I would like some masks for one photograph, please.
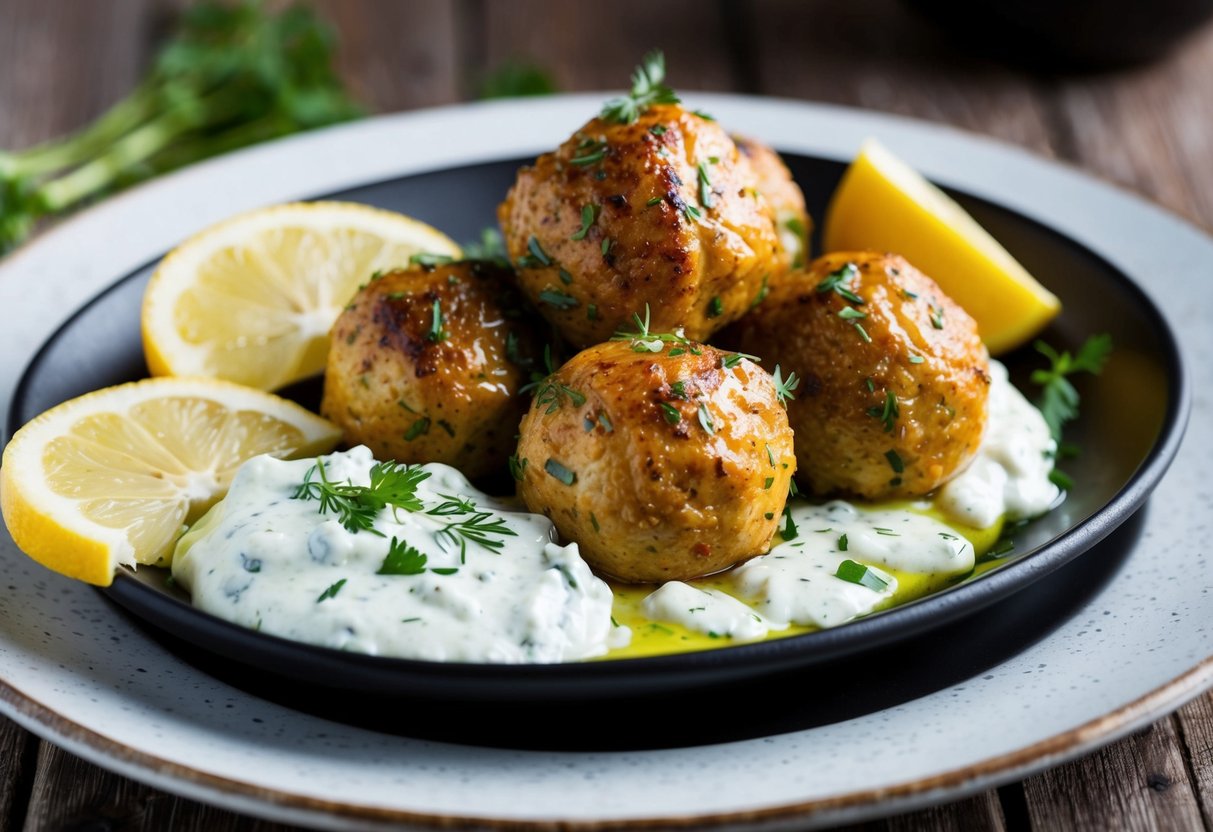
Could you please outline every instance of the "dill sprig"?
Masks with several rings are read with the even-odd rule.
[[[329,480],[322,460],[317,460],[293,495],[293,499],[318,501],[321,514],[336,514],[339,521],[349,532],[368,531],[383,537],[373,526],[378,513],[389,506],[408,511],[419,511],[424,507],[416,494],[417,486],[431,475],[417,466],[409,466],[395,462],[376,463],[370,470],[370,486],[358,486],[348,482],[340,483]]]
[[[799,385],[800,380],[794,372],[789,373],[785,379],[782,374],[781,366],[776,365],[773,374],[773,382],[777,399],[786,407],[788,400],[794,399],[794,392]]]
[[[629,94],[609,100],[604,106],[600,116],[606,120],[624,124],[634,123],[640,116],[652,106],[659,104],[678,104],[680,100],[676,93],[670,88],[664,85],[665,75],[665,65],[664,56],[661,51],[653,51],[646,55],[632,75],[632,85]]]
[[[523,387],[520,392],[525,393],[533,391],[536,403],[541,407],[546,407],[545,414],[554,413],[567,402],[571,402],[574,407],[579,407],[585,403],[586,399],[582,393],[558,381],[555,377],[555,368],[552,361],[550,345],[545,345],[544,354],[544,365],[547,375],[532,371],[531,382]]]

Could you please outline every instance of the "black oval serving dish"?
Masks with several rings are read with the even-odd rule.
[[[1074,350],[1089,334],[1108,332],[1116,347],[1102,376],[1077,379],[1084,414],[1066,433],[1084,452],[1063,465],[1076,484],[1061,507],[1017,533],[1014,551],[990,572],[924,599],[832,629],[781,639],[687,654],[545,666],[446,664],[373,657],[296,643],[236,626],[196,610],[181,593],[166,585],[164,570],[123,571],[105,594],[154,628],[173,648],[218,676],[286,704],[340,719],[418,735],[453,736],[440,719],[390,719],[402,703],[425,703],[426,713],[467,701],[522,709],[518,714],[608,700],[633,700],[712,688],[727,698],[776,679],[800,689],[794,701],[772,709],[784,727],[845,718],[895,704],[979,672],[1040,637],[1106,583],[1135,539],[1134,522],[1097,551],[1106,553],[1095,566],[1068,563],[1106,538],[1140,508],[1177,451],[1189,403],[1179,351],[1162,315],[1126,275],[1076,242],[1028,218],[981,199],[952,194],[1036,276],[1062,298],[1065,311],[1042,337],[1057,348]],[[146,376],[138,326],[141,295],[155,262],[119,280],[76,313],[38,352],[19,383],[8,419],[8,432],[61,401],[91,390]],[[507,160],[415,175],[324,196],[403,210],[465,241],[494,223],[494,209],[523,160]],[[823,159],[787,154],[786,160],[805,192],[811,213],[819,218],[846,165]],[[491,719],[460,723],[478,741],[525,744],[527,718],[506,719],[497,710]],[[629,719],[601,722],[597,745],[646,744],[639,738],[649,723],[632,708]],[[1027,347],[1004,358],[1021,390],[1043,358]],[[777,727],[754,717],[743,732],[757,737]],[[341,696],[357,690],[363,704],[351,710]],[[1057,571],[1057,578],[1028,592],[1019,591]],[[563,744],[547,731],[541,745]],[[834,694],[815,689],[827,677]],[[294,393],[307,399],[306,384]],[[991,617],[973,615],[990,607]],[[873,694],[876,678],[886,682]]]

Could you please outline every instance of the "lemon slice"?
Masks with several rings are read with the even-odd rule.
[[[103,389],[60,404],[20,428],[5,449],[0,467],[0,509],[15,543],[29,556],[58,573],[99,585],[110,585],[116,567],[167,562],[181,529],[217,501],[225,492],[238,465],[253,456],[267,453],[279,457],[314,455],[330,450],[341,436],[335,426],[290,401],[260,391],[213,379],[161,377]]]
[[[452,240],[430,226],[400,214],[353,203],[317,202],[287,204],[254,211],[213,226],[184,242],[160,263],[145,292],[141,328],[147,361],[153,375],[191,375],[220,377],[269,391],[324,370],[330,328],[359,285],[377,271],[408,267],[411,256],[422,252],[457,257],[461,250]]]
[[[992,354],[1004,353],[1030,340],[1061,310],[1060,300],[1034,279],[1014,257],[952,199],[875,141],[867,140],[844,176],[828,205],[823,230],[825,252],[860,250],[888,251],[902,255],[932,278],[976,320],[983,339]]]

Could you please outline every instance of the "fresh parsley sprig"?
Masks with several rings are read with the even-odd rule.
[[[1033,370],[1030,381],[1042,387],[1037,404],[1055,440],[1060,443],[1063,425],[1078,417],[1080,396],[1067,376],[1082,372],[1099,375],[1113,348],[1112,337],[1104,333],[1089,337],[1074,355],[1067,351],[1059,352],[1041,340],[1035,341],[1034,348],[1049,360],[1050,368]]]
[[[604,106],[601,115],[604,119],[622,124],[632,124],[650,107],[660,104],[678,104],[680,100],[676,93],[670,88],[664,85],[665,75],[665,65],[664,56],[661,51],[653,51],[646,55],[632,75],[632,86],[629,94],[609,100]]]

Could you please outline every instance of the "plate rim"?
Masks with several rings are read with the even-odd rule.
[[[208,631],[209,641],[233,644],[242,638],[253,645],[251,654],[262,655],[299,650],[316,651],[317,660],[327,665],[351,665],[354,670],[424,676],[433,685],[492,682],[507,673],[526,686],[515,697],[525,700],[571,676],[579,682],[560,694],[548,693],[544,698],[574,699],[588,696],[584,679],[605,682],[622,675],[677,673],[698,678],[718,674],[721,664],[735,668],[739,678],[767,672],[761,668],[784,669],[826,662],[854,652],[853,642],[863,641],[874,647],[930,630],[972,614],[1031,585],[1079,557],[1102,540],[1142,506],[1169,467],[1183,439],[1189,419],[1191,396],[1188,375],[1176,335],[1160,308],[1130,276],[1099,253],[1045,223],[959,188],[952,191],[990,205],[1099,264],[1142,310],[1161,342],[1162,358],[1168,369],[1169,393],[1157,438],[1132,474],[1111,497],[1090,516],[992,572],[887,611],[823,631],[702,651],[616,659],[609,662],[502,665],[479,663],[447,663],[355,654],[254,632],[187,605],[120,569],[112,586],[99,590],[132,614],[158,628],[163,626],[144,614],[148,608],[159,608],[157,620],[182,619]],[[162,254],[118,277],[82,304],[38,347],[19,376],[4,426],[11,434],[18,427],[17,411],[44,356],[64,332],[91,307],[133,281],[163,258]],[[208,646],[201,648],[235,661],[246,661]],[[340,194],[327,193],[308,197],[313,200],[332,200]],[[387,186],[412,174],[369,184]],[[801,156],[816,161],[831,161],[821,156]],[[511,157],[494,160],[499,163],[516,161]],[[816,646],[811,657],[800,655]],[[817,639],[811,646],[804,639]]]
[[[1012,765],[1022,754],[1035,759],[1023,761],[1024,768],[987,772],[988,780],[963,782],[953,790],[935,781],[948,775],[917,781],[916,793],[926,803],[957,798],[1002,779],[1008,779],[1036,768],[1052,765],[1090,750],[1125,734],[1134,727],[1177,707],[1213,685],[1213,657],[1204,659],[1177,676],[1118,708],[1112,709],[1093,719],[1041,741],[955,771],[970,772],[984,770],[987,766]],[[1206,247],[1209,241],[1203,232],[1186,220],[1175,217],[1126,190],[1112,187],[1090,175],[1075,168],[1035,157],[1016,147],[1004,144],[986,136],[966,134],[958,129],[902,117],[871,113],[844,107],[808,104],[790,100],[727,95],[695,95],[693,99],[711,104],[715,100],[742,110],[748,107],[794,107],[813,111],[820,117],[841,113],[848,119],[853,132],[858,123],[861,132],[879,129],[880,124],[889,123],[929,144],[951,134],[953,143],[959,136],[966,143],[984,152],[1021,154],[1062,182],[1084,183],[1088,189],[1093,186],[1113,192],[1122,205],[1127,204],[1137,211],[1143,211],[1191,236],[1195,234]],[[61,738],[55,723],[62,720],[66,726],[92,733],[108,742],[119,742],[94,732],[48,708],[43,716],[48,722],[36,718],[37,709],[46,707],[23,693],[6,679],[0,679],[0,708],[26,727],[51,738],[60,738],[68,747],[76,747],[75,739],[65,733]],[[49,247],[86,221],[95,223],[98,216],[107,215],[107,204],[92,209],[37,241],[0,267],[0,278],[7,277],[21,266],[45,257]],[[861,811],[866,805],[868,812],[849,813],[847,817],[855,818],[914,807],[891,803],[900,787],[895,785],[874,791],[849,793],[861,800],[868,799],[872,801],[858,807]],[[735,819],[772,817],[771,812],[806,811],[803,807],[848,800],[844,796],[732,815],[710,815],[723,823]],[[154,768],[132,768],[124,773],[171,790],[181,791],[188,781],[167,778],[162,782]],[[125,200],[147,199],[180,181],[175,175],[160,181],[157,189],[148,185],[124,195]],[[470,108],[466,104],[371,120],[380,124]],[[106,767],[122,769],[121,763],[97,750],[95,755],[90,747],[84,747],[85,756]],[[645,821],[614,820],[609,822],[622,826],[650,823],[682,823],[682,818],[664,817]],[[978,191],[977,194],[1033,218],[1037,215],[1016,204]],[[590,95],[556,97],[559,104],[583,106]],[[255,152],[243,152],[211,164],[227,163],[238,157],[247,161]],[[260,803],[240,805],[243,810],[264,813],[266,806]],[[569,824],[582,824],[588,828],[601,828],[602,821],[570,821]],[[368,122],[342,129],[340,135],[348,136]],[[948,176],[935,176],[932,170],[924,168],[928,175],[947,184]],[[320,142],[310,144],[295,139],[298,147],[318,147]],[[350,187],[365,181],[373,181],[376,176],[345,183]],[[1184,374],[1184,385],[1190,388],[1189,367]],[[1069,234],[1081,243],[1090,247],[1081,235]],[[1133,280],[1147,297],[1155,297]],[[22,703],[30,707],[33,712],[25,715]],[[1062,744],[1064,748],[1052,748],[1054,739]],[[325,132],[329,137],[337,134],[337,129]],[[498,824],[512,824],[517,822],[497,820]],[[446,822],[446,816],[432,816]],[[1098,248],[1091,248],[1098,254],[1104,255]],[[348,804],[338,804],[345,809],[351,808]],[[123,272],[111,269],[110,274]],[[212,801],[217,796],[208,793]],[[830,817],[835,822],[842,817]]]

